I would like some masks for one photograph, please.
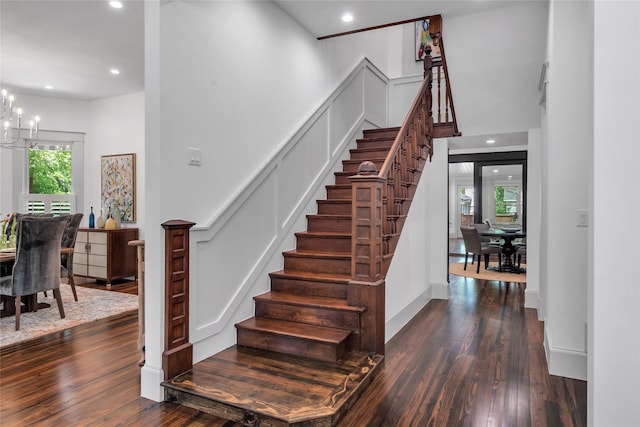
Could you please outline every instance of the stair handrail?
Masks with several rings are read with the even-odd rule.
[[[394,161],[397,157],[403,140],[407,136],[410,124],[417,118],[419,113],[425,111],[421,108],[427,105],[428,131],[423,133],[427,141],[427,145],[429,150],[429,158],[433,155],[432,139],[433,123],[431,107],[432,99],[432,95],[431,91],[432,87],[433,75],[432,71],[433,59],[431,55],[431,47],[427,46],[426,53],[423,60],[424,74],[424,79],[407,115],[382,166],[379,171],[378,175],[389,179],[390,169]]]
[[[436,32],[432,37],[435,46],[440,46],[440,60],[444,73],[446,89],[446,103],[450,104],[451,114],[451,120],[453,128],[453,136],[460,136],[461,132],[459,131],[452,93],[449,76],[445,52],[441,34],[440,32]]]
[[[424,80],[413,103],[381,168],[378,175],[386,180],[383,196],[383,231],[382,252],[383,260],[382,273],[385,277],[391,261],[391,256],[394,252],[414,190],[426,160],[430,161],[433,154],[433,144],[434,126],[432,114],[432,105],[433,59],[431,55],[431,49],[427,49],[424,59]]]

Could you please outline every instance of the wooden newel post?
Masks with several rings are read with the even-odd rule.
[[[165,381],[192,369],[193,364],[193,350],[192,345],[189,341],[189,230],[195,223],[180,220],[172,220],[161,224],[165,231],[165,326],[164,330],[165,344],[165,349],[163,353],[163,366]]]
[[[385,332],[385,283],[383,273],[383,228],[385,213],[383,206],[383,194],[386,178],[378,176],[376,166],[369,161],[361,163],[357,175],[350,177],[352,185],[352,246],[351,279],[348,288],[348,305],[365,307],[366,311],[361,315],[360,351],[384,354]]]

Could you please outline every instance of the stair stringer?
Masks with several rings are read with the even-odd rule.
[[[191,231],[191,277],[190,306],[192,311],[190,336],[194,347],[194,363],[234,344],[235,332],[233,324],[252,315],[253,307],[249,297],[265,291],[269,288],[268,273],[282,267],[282,252],[295,246],[294,232],[305,228],[305,215],[316,211],[316,200],[322,198],[326,185],[332,182],[334,172],[341,170],[341,161],[349,158],[349,149],[354,148],[356,138],[367,128],[383,127],[385,123],[376,122],[379,117],[386,117],[386,104],[384,114],[370,113],[372,106],[363,107],[340,137],[333,136],[331,125],[330,115],[338,103],[342,101],[341,96],[349,93],[349,84],[366,87],[365,80],[372,74],[375,81],[385,82],[384,94],[386,98],[388,78],[365,58],[311,117],[263,168],[238,191],[223,208],[216,212],[208,223],[194,226]],[[251,204],[252,199],[264,192],[266,183],[276,187],[268,189],[278,195],[278,183],[287,178],[280,175],[286,167],[287,154],[318,125],[328,125],[327,136],[340,142],[327,141],[328,158],[298,201],[287,213],[277,212],[277,223],[259,252],[239,276],[224,285],[233,289],[215,311],[208,307],[199,307],[198,302],[210,300],[212,291],[208,282],[212,276],[211,268],[215,253],[218,237],[225,233],[230,224]],[[358,95],[366,96],[366,91]]]

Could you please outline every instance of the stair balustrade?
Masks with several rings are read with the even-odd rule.
[[[407,116],[399,131],[389,152],[379,171],[373,162],[367,161],[361,163],[357,175],[350,177],[352,185],[352,249],[351,272],[347,298],[349,304],[367,308],[361,317],[360,351],[384,354],[385,290],[385,277],[420,176],[427,159],[431,158],[433,151],[432,85],[433,78],[431,50],[428,48],[424,61],[424,80]]]

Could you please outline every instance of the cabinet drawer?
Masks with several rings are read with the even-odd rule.
[[[107,271],[106,266],[104,267],[95,266],[89,265],[88,268],[88,275],[94,277],[106,279]]]
[[[87,232],[78,231],[76,238],[76,244],[79,242],[85,243],[87,242],[88,234]]]
[[[85,254],[87,251],[86,247],[87,243],[84,241],[79,241],[77,239],[74,248],[74,253],[77,254]]]
[[[91,255],[95,255],[106,256],[108,251],[107,250],[107,244],[90,243],[90,248],[88,253]]]
[[[74,258],[73,270],[74,268],[74,275],[86,276],[88,272],[87,263],[81,264],[76,263]]]
[[[105,267],[106,269],[107,263],[107,259],[106,255],[104,256],[100,255],[96,255],[92,253],[88,257],[88,263],[89,267],[94,266]]]
[[[89,233],[89,235],[88,239],[90,243],[95,243],[107,245],[107,233],[99,232],[92,232],[94,233]]]
[[[75,272],[76,265],[85,265],[86,267],[88,256],[88,255],[84,253],[80,253],[76,252],[74,254],[74,270]]]

